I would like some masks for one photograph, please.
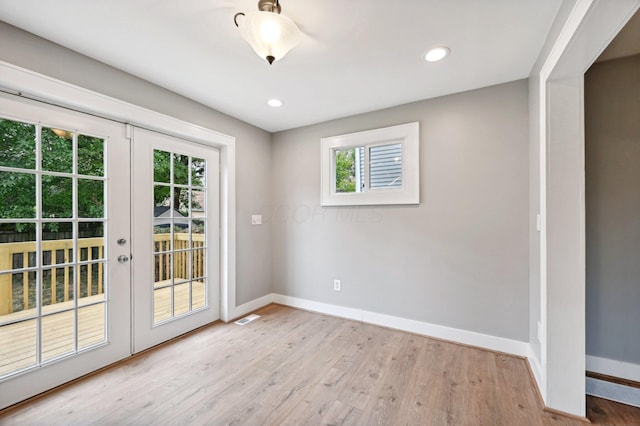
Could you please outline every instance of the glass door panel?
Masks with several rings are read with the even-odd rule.
[[[129,267],[109,260],[109,253],[117,253],[110,236],[129,236],[129,193],[128,146],[122,125],[12,96],[1,94],[0,99],[0,408],[79,376],[130,354],[130,320],[124,313],[129,311]],[[106,204],[110,194],[113,203]]]
[[[216,149],[203,146],[136,128],[134,134],[134,180],[138,183],[134,189],[134,222],[136,226],[136,249],[137,281],[134,285],[135,302],[134,349],[138,351],[217,319],[219,314],[218,241],[219,154]],[[216,273],[210,274],[210,268]]]

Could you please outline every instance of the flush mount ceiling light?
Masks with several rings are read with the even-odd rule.
[[[284,104],[283,103],[281,100],[275,98],[273,99],[268,100],[267,104],[272,107],[280,107]]]
[[[250,44],[253,49],[260,57],[265,59],[271,64],[275,61],[282,59],[287,53],[290,50],[298,44],[300,37],[300,31],[294,22],[285,16],[281,15],[282,8],[278,0],[258,0],[258,12],[250,12],[246,14],[241,12],[234,15],[234,22],[239,29],[243,38]],[[245,17],[239,23],[238,19],[239,16]]]
[[[445,58],[450,53],[450,49],[446,47],[442,46],[441,46],[430,49],[428,52],[425,56],[425,60],[430,62],[434,62],[439,61]]]

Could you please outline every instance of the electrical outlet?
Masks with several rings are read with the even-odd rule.
[[[252,215],[251,218],[251,224],[254,225],[261,225],[262,223],[262,215]]]
[[[334,291],[341,291],[341,280],[335,278],[333,286]]]

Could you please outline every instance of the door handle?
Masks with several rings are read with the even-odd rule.
[[[125,255],[119,255],[117,259],[119,263],[125,263],[129,261],[129,257]]]

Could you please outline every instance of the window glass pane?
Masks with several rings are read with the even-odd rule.
[[[27,316],[35,316],[36,300],[36,288],[37,284],[35,271],[29,272],[22,272],[10,274],[0,274],[0,294],[5,296],[0,298],[0,323],[3,323],[3,315],[10,315],[15,316],[16,313],[22,312]],[[35,259],[35,252],[31,258]]]
[[[171,305],[173,286],[167,287],[154,289],[154,324],[164,321],[172,317],[172,312]]]
[[[169,220],[160,219],[155,221],[154,226],[154,253],[162,252],[166,252],[172,250],[171,227],[171,221]]]
[[[26,268],[30,266],[35,266],[35,259],[29,259],[30,256],[35,257],[36,242],[35,223],[0,223],[0,257],[0,272],[15,269]]]
[[[201,279],[192,282],[192,309],[194,310],[202,308],[206,306],[206,279]]]
[[[45,361],[74,351],[75,347],[75,311],[72,310],[43,317],[41,323],[42,360]]]
[[[171,183],[170,167],[170,163],[171,155],[169,152],[158,150],[154,150],[154,182]]]
[[[43,218],[72,218],[72,178],[56,176],[42,176],[42,212]]]
[[[36,364],[37,332],[37,320],[31,320],[13,324],[0,326],[0,342],[4,343],[0,345],[0,376],[31,366]],[[0,322],[2,318],[0,315]]]
[[[28,169],[35,169],[35,160],[36,138],[34,125],[0,118],[0,166]]]
[[[104,294],[104,264],[101,262],[94,262],[79,266],[80,271],[79,282],[79,296],[78,305],[84,305],[94,303],[97,301],[105,299]]]
[[[193,250],[192,255],[192,278],[201,278],[206,276],[206,250],[202,249],[200,250]]]
[[[41,288],[42,308],[42,312],[46,314],[54,312],[73,308],[74,292],[74,266],[46,269],[42,271],[42,284]]]
[[[172,217],[170,208],[171,204],[171,200],[172,192],[170,186],[160,185],[154,185],[154,218],[168,218]]]
[[[372,189],[389,188],[402,188],[402,143],[393,144],[371,147],[369,151],[369,157],[370,167],[369,171],[370,181],[369,187]]]
[[[3,200],[0,204],[0,218],[36,218],[36,177],[32,174],[8,172],[0,171],[0,200]]]
[[[78,309],[78,348],[81,349],[94,345],[102,343],[106,340],[105,325],[105,304],[103,303],[92,305]]]
[[[82,254],[83,260],[88,260],[89,258],[93,260],[104,259],[104,222],[80,222],[78,225],[78,247]]]
[[[78,135],[78,173],[83,175],[100,176],[100,177],[104,176],[104,141],[100,138],[82,135]]]
[[[184,218],[189,216],[189,192],[188,188],[176,187],[172,190],[174,190],[174,204],[177,208],[177,211],[174,212],[174,217],[180,218]],[[188,223],[188,221],[182,221],[182,223]]]
[[[205,210],[205,191],[201,190],[191,190],[191,212],[190,217],[194,218],[201,217],[206,217]]]
[[[206,185],[206,163],[204,159],[192,158],[191,172],[192,172],[191,182],[192,186],[198,186],[202,187]]]
[[[42,263],[44,266],[67,263],[73,261],[73,224],[70,222],[57,222],[53,223],[47,223],[43,224],[42,239]]]
[[[189,184],[189,157],[185,155],[174,154],[174,177],[173,182],[174,184],[187,185]]]
[[[350,148],[348,149],[337,149],[334,151],[335,157],[335,192],[340,193],[349,193],[356,192],[356,148]]]
[[[155,272],[154,287],[158,287],[167,285],[171,284],[171,260],[172,258],[171,253],[166,253],[162,254],[156,254],[154,257],[154,266]]]
[[[104,218],[104,181],[98,180],[78,179],[78,217],[85,218]]]
[[[177,284],[186,281],[190,280],[189,273],[190,251],[178,251],[173,253],[173,259],[174,260],[173,267],[173,272],[174,284]]]
[[[190,311],[190,282],[185,282],[180,284],[179,284],[174,287],[174,315],[180,315],[186,313]]]
[[[42,169],[44,170],[57,172],[72,173],[73,161],[73,133],[69,131],[58,129],[43,128],[41,133],[42,137],[42,145],[41,149],[42,157]]]
[[[200,248],[205,246],[205,220],[193,220],[191,228],[191,246],[194,248]]]

